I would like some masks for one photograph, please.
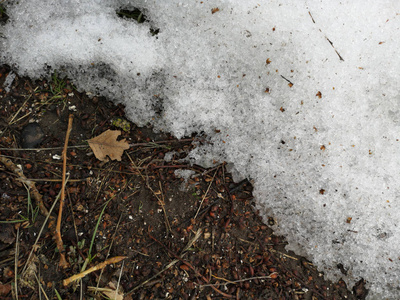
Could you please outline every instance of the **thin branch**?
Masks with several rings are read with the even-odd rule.
[[[108,265],[111,264],[117,263],[128,257],[124,256],[119,256],[115,257],[108,259],[105,261],[87,270],[76,275],[74,275],[62,281],[64,286],[68,286],[71,283],[82,278],[91,273],[98,270],[102,269]]]
[[[64,149],[62,154],[63,158],[63,170],[62,179],[61,196],[59,210],[55,234],[56,242],[60,255],[60,259],[59,266],[63,268],[68,267],[68,263],[65,258],[63,243],[61,235],[61,225],[62,213],[65,200],[65,190],[66,180],[65,182],[66,174],[67,151],[67,150],[70,133],[72,129],[73,116],[71,113],[69,116],[68,126],[65,139]]]

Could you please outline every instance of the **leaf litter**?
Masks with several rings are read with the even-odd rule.
[[[117,138],[121,135],[121,131],[117,130],[108,130],[97,136],[87,141],[97,159],[106,162],[110,160],[108,159],[114,160],[121,161],[123,152],[130,148],[129,144],[125,139],[117,141]]]

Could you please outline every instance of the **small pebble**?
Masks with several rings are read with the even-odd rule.
[[[36,148],[42,141],[44,137],[45,136],[43,131],[38,123],[29,123],[29,124],[25,126],[22,130],[21,135],[21,142],[22,148]]]

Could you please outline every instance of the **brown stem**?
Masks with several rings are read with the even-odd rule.
[[[61,235],[61,223],[63,206],[65,201],[66,170],[67,154],[68,142],[71,130],[72,130],[73,115],[71,113],[69,116],[68,126],[65,139],[64,148],[62,153],[63,159],[63,166],[62,181],[61,194],[59,211],[56,228],[55,235],[57,247],[59,251],[60,255],[60,259],[59,266],[63,268],[68,267],[68,263],[66,260],[64,252],[63,243]]]

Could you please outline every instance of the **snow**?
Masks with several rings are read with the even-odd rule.
[[[17,3],[7,3],[8,22],[1,30],[4,38],[0,39],[0,62],[10,64],[15,72],[35,78],[48,75],[55,70],[70,77],[80,89],[103,95],[126,105],[129,118],[140,125],[151,124],[158,130],[169,131],[179,138],[196,132],[207,136],[210,143],[196,148],[190,155],[190,161],[210,166],[216,160],[229,162],[237,179],[247,177],[254,181],[256,199],[265,216],[273,216],[278,222],[275,231],[288,237],[289,248],[307,256],[331,279],[342,277],[351,285],[362,277],[368,281],[369,299],[400,298],[400,230],[397,224],[400,217],[400,184],[399,129],[400,97],[398,85],[400,77],[399,40],[400,2],[388,0],[374,1],[275,1],[161,1],[149,0],[89,1],[67,0],[57,4],[49,0],[22,0]],[[116,10],[134,8],[143,10],[148,20],[143,24],[117,17]],[[340,263],[349,271],[345,277],[335,266]],[[151,35],[150,28],[159,29],[158,35]]]
[[[192,170],[178,169],[174,171],[175,176],[178,178],[183,178],[184,180],[182,184],[180,189],[181,191],[185,191],[188,190],[188,182],[191,177],[195,174],[195,171]]]
[[[8,93],[11,89],[11,87],[13,83],[16,76],[16,74],[15,73],[11,71],[7,76],[3,84],[3,86],[6,92]]]

